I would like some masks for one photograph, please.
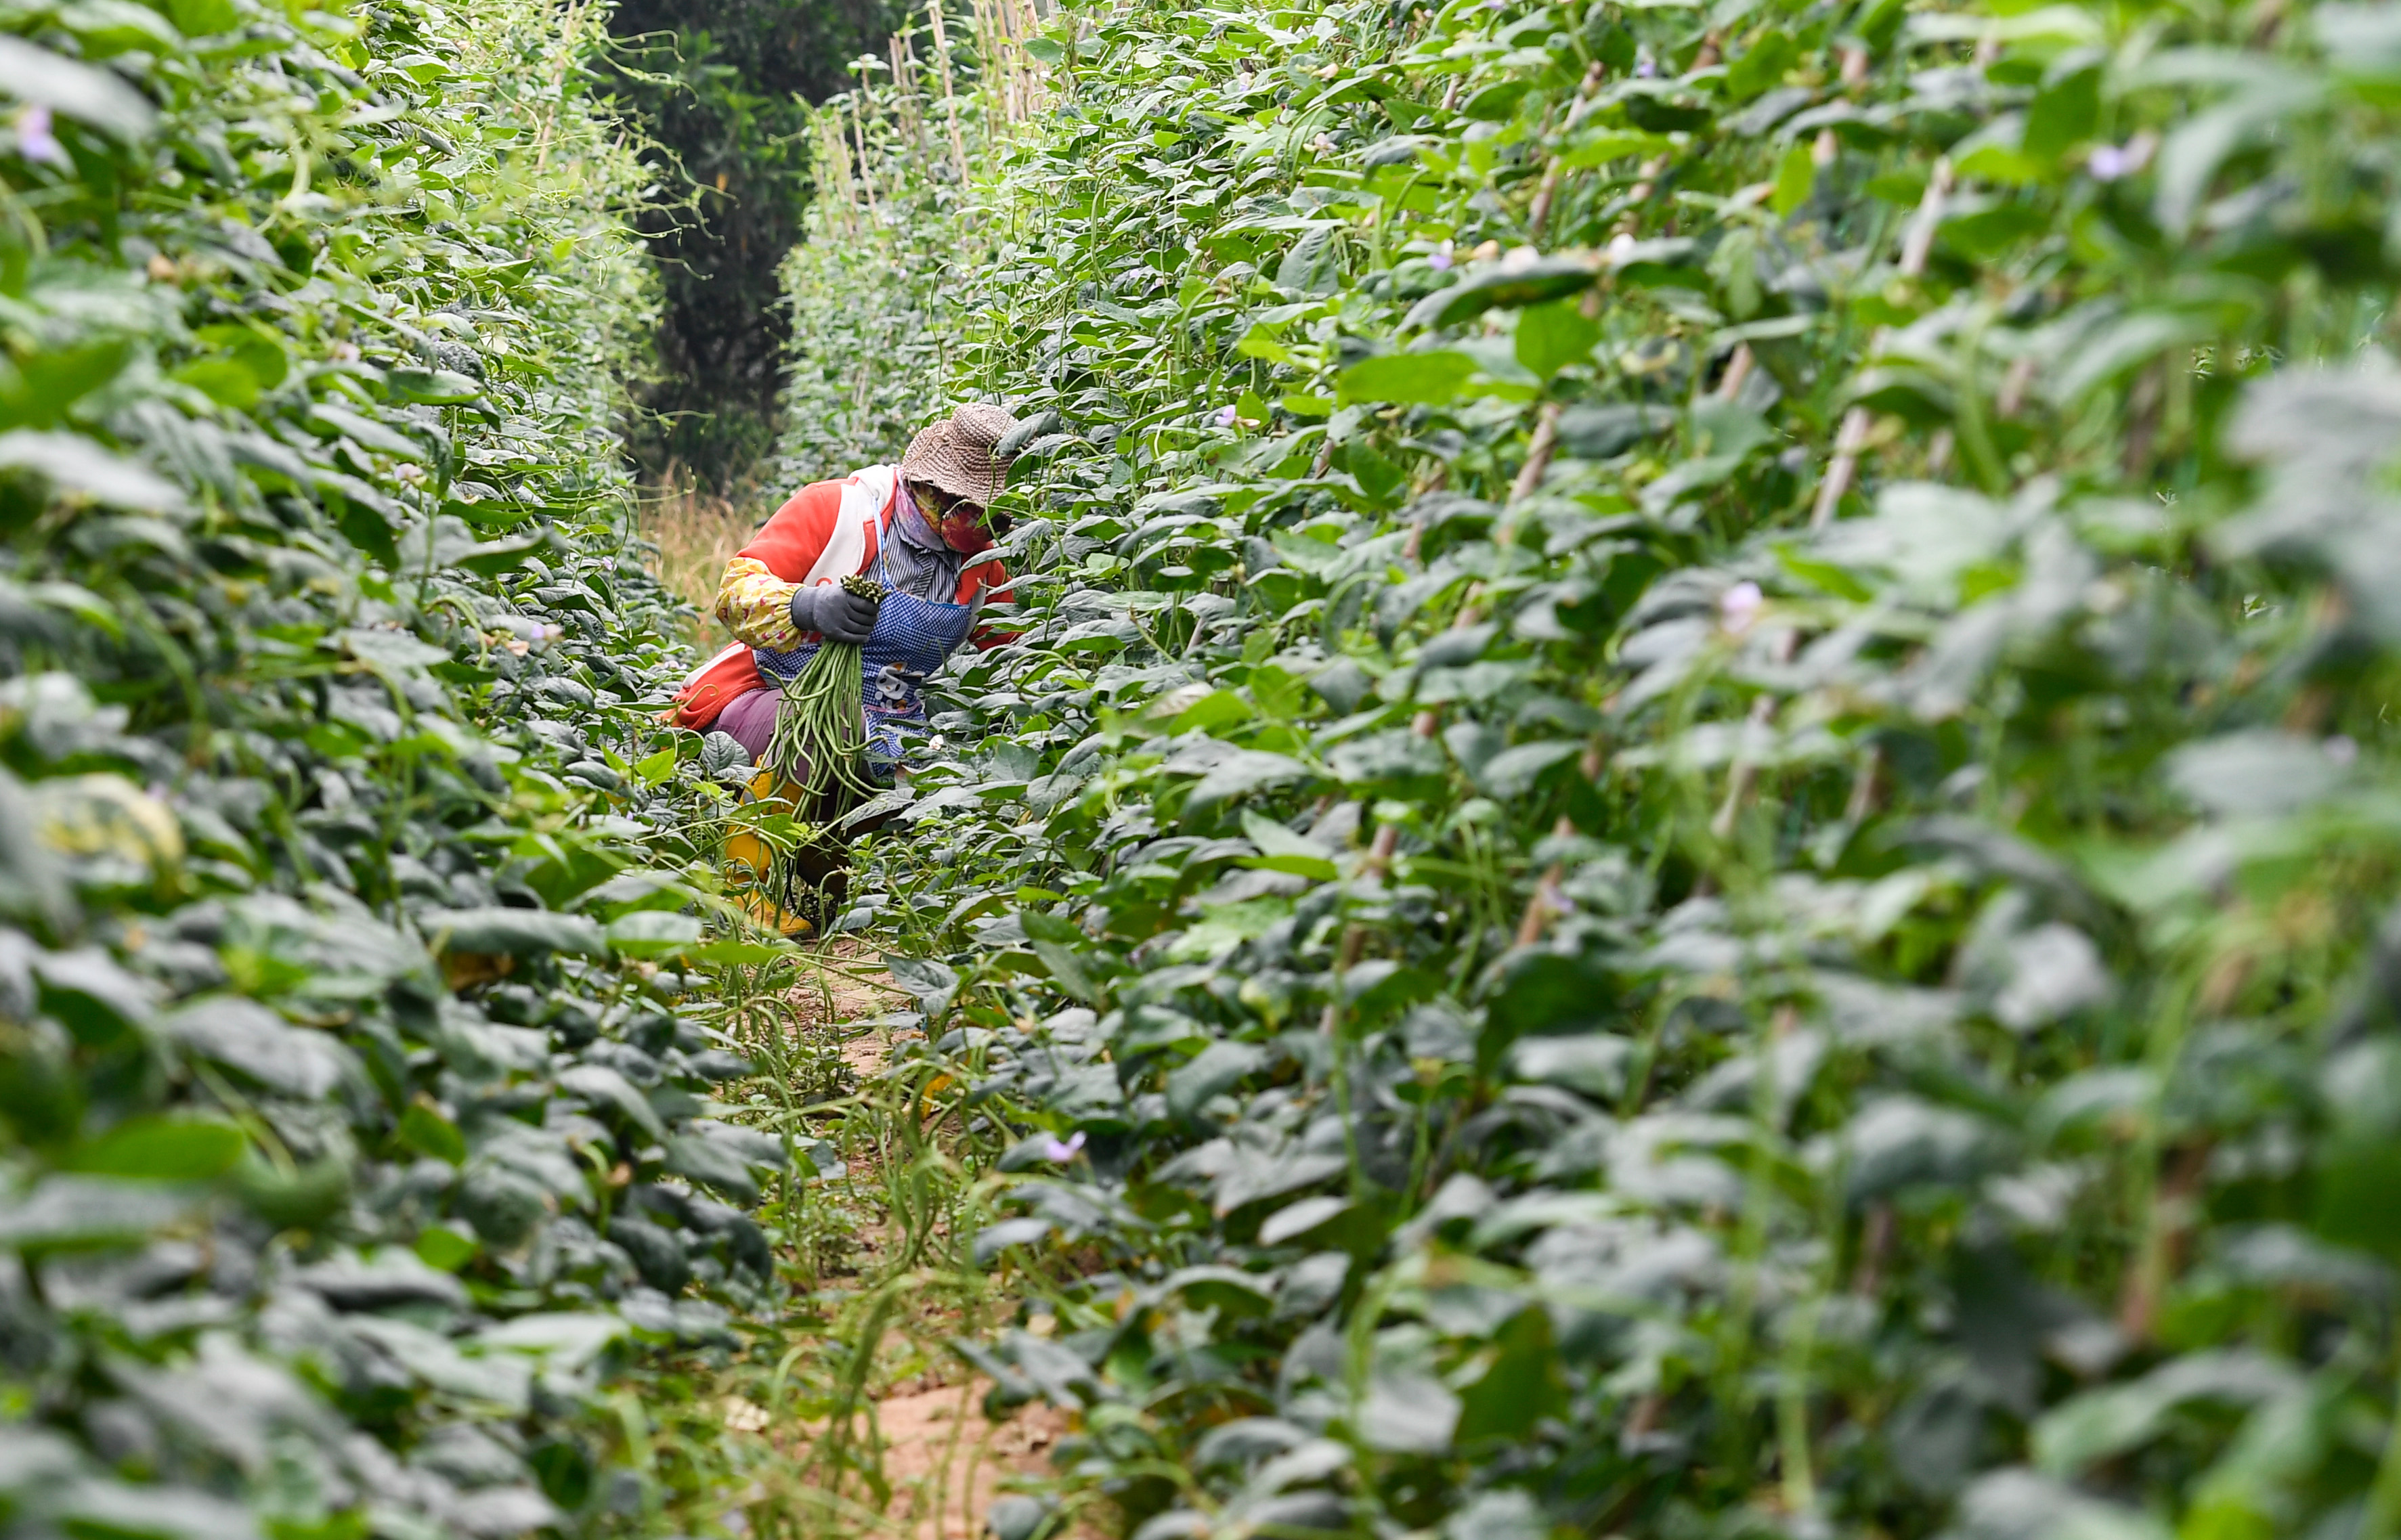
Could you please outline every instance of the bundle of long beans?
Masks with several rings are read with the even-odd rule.
[[[869,743],[863,714],[863,647],[827,638],[784,688],[766,762],[784,779],[800,786],[805,800],[814,801],[840,788],[869,797],[878,791],[867,773],[866,756]],[[842,579],[844,590],[880,605],[887,591],[880,582],[861,575]]]

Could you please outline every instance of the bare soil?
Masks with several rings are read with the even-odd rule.
[[[1067,1415],[1044,1404],[1028,1406],[995,1426],[984,1417],[980,1404],[987,1383],[970,1380],[958,1385],[889,1397],[875,1403],[875,1424],[882,1446],[885,1476],[895,1492],[889,1519],[913,1540],[976,1540],[984,1533],[984,1520],[1004,1479],[1014,1476],[1036,1477],[1047,1474],[1049,1450],[1070,1429]]]
[[[929,1299],[896,1323],[893,1342],[919,1370],[887,1381],[871,1398],[873,1434],[892,1496],[878,1533],[912,1540],[981,1540],[989,1509],[1009,1479],[1049,1476],[1050,1451],[1075,1425],[1071,1415],[1041,1402],[1019,1409],[996,1424],[984,1415],[981,1400],[991,1385],[937,1347],[926,1363],[923,1347],[954,1336],[963,1324],[949,1304]],[[861,1083],[871,1082],[886,1069],[894,1044],[924,1034],[860,1025],[910,1004],[906,992],[880,981],[880,957],[848,937],[836,937],[819,954],[826,961],[790,997],[801,1030],[840,1034],[844,1059]],[[887,1222],[869,1227],[858,1235],[860,1250],[871,1258],[899,1238]],[[1098,1532],[1079,1527],[1077,1540],[1088,1540]]]

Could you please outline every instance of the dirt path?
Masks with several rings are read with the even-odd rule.
[[[980,1540],[1003,1478],[1049,1476],[1049,1452],[1070,1427],[1065,1414],[1041,1403],[1024,1408],[996,1426],[985,1419],[980,1405],[986,1383],[972,1380],[957,1385],[887,1397],[875,1403],[875,1421],[882,1446],[885,1474],[895,1493],[889,1519],[913,1540]]]
[[[893,1492],[876,1534],[917,1540],[982,1540],[991,1508],[1011,1479],[1051,1476],[1050,1451],[1074,1426],[1070,1415],[1042,1402],[1019,1409],[996,1424],[984,1416],[981,1402],[989,1385],[937,1347],[935,1366],[890,1383],[871,1400],[883,1476]],[[907,992],[877,980],[883,970],[879,954],[847,938],[835,938],[821,953],[830,965],[818,969],[790,995],[801,1029],[827,1033],[840,1043],[843,1059],[863,1085],[884,1073],[895,1045],[925,1036],[920,1030],[865,1025],[912,1004]],[[924,1344],[951,1336],[960,1324],[915,1311],[896,1333]],[[862,1252],[872,1257],[894,1240],[881,1224],[859,1235]],[[1078,1538],[1098,1533],[1079,1527]]]

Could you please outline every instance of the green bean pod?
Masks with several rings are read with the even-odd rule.
[[[863,647],[826,638],[795,676],[785,684],[766,762],[781,778],[801,787],[804,802],[813,803],[840,788],[866,797],[877,790],[866,769],[868,740],[863,710]],[[841,579],[844,590],[879,604],[887,593],[882,584],[862,575]]]

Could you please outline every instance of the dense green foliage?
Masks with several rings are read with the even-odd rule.
[[[937,723],[958,752],[914,781],[849,922],[887,933],[936,1036],[912,1070],[1018,1212],[974,1237],[973,1259],[1019,1278],[1024,1328],[967,1348],[1008,1397],[1079,1408],[1064,1492],[1111,1496],[1144,1540],[1212,1533],[2388,1537],[2401,1525],[2392,1191],[2401,1141],[2394,897],[2394,366],[2389,336],[2401,8],[2374,4],[1910,8],[1890,0],[1185,6],[1069,9],[1037,43],[1056,108],[992,143],[993,174],[964,206],[898,161],[874,195],[909,238],[794,261],[797,309],[947,362],[895,416],[973,393],[1063,419],[1021,474],[1020,643],[965,661]],[[794,435],[890,452],[845,378],[799,373]],[[854,209],[814,215],[828,251]]]
[[[639,217],[665,291],[656,374],[640,395],[651,416],[637,425],[631,443],[645,470],[655,474],[674,463],[720,485],[742,478],[773,446],[780,364],[792,333],[780,301],[777,268],[798,240],[812,183],[808,102],[822,100],[852,83],[846,68],[857,56],[880,52],[897,17],[891,0],[714,0],[703,5],[635,0],[614,7],[611,92],[642,129],[657,186],[656,199]]]
[[[929,35],[907,34],[908,59],[926,55],[913,83],[869,74],[816,115],[823,197],[810,212],[805,239],[789,251],[780,275],[791,328],[778,458],[789,481],[803,484],[897,457],[944,396],[954,341],[966,324],[965,284],[946,280],[968,269],[983,240],[970,187],[960,175],[970,145],[976,163],[987,163],[1008,127],[1007,105],[997,98],[1007,73],[981,68],[976,58],[1011,46],[995,36],[980,6],[975,25],[954,19],[938,48]]]
[[[653,1441],[654,1420],[624,1387],[666,1353],[730,1345],[729,1313],[775,1300],[770,1225],[800,1189],[792,1141],[732,1123],[711,1088],[747,1070],[709,1002],[684,1002],[699,935],[720,750],[652,720],[682,667],[668,603],[641,566],[614,426],[653,311],[642,252],[624,225],[645,173],[588,92],[599,13],[495,0],[305,11],[240,0],[16,6],[0,34],[0,84],[18,102],[0,158],[0,1526],[12,1534],[201,1538],[658,1532],[724,1502]]]

